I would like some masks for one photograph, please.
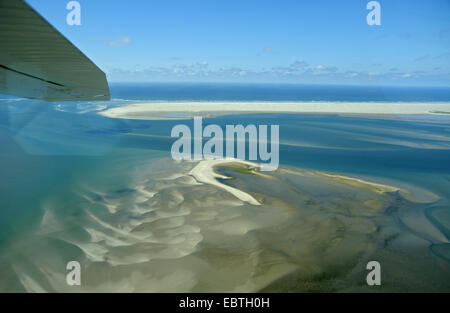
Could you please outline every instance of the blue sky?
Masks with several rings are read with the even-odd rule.
[[[381,26],[369,26],[366,22],[368,0],[316,0],[312,1],[300,0],[287,1],[281,0],[159,0],[80,0],[82,26],[69,26],[66,22],[68,0],[26,0],[33,7],[106,72],[110,81],[202,81],[349,84],[412,85],[450,86],[450,0],[381,0]]]

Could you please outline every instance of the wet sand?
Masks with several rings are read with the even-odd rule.
[[[450,290],[445,274],[449,267],[441,255],[445,257],[448,241],[421,213],[424,201],[434,202],[438,196],[416,202],[403,198],[398,187],[361,178],[301,169],[282,167],[275,172],[260,173],[257,164],[235,160],[221,161],[177,162],[167,159],[161,159],[142,169],[133,184],[118,190],[100,190],[87,186],[80,196],[81,215],[63,217],[48,206],[35,236],[16,244],[29,247],[10,257],[14,260],[11,275],[16,275],[21,284],[17,289],[32,292],[57,291],[75,291],[64,284],[66,259],[77,259],[82,263],[84,281],[78,291],[171,292],[211,292],[304,291],[311,292],[334,291],[370,291],[365,283],[365,264],[372,259],[381,260],[388,277],[394,284],[385,284],[384,291]],[[444,262],[442,271],[436,271],[435,262]],[[436,251],[431,256],[427,251]]]

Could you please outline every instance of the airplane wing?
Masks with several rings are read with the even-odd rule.
[[[110,93],[105,74],[88,58],[23,0],[0,0],[0,93],[9,94],[20,97],[53,101],[104,100],[110,100]]]

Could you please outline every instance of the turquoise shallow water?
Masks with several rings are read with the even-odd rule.
[[[145,94],[162,86],[149,88],[120,85],[112,88],[113,95],[122,99],[103,103],[47,103],[28,100],[0,99],[0,164],[1,168],[0,195],[0,260],[3,274],[13,266],[9,257],[22,245],[21,238],[38,230],[49,207],[65,228],[77,233],[77,218],[83,219],[81,212],[88,198],[114,203],[116,198],[125,199],[132,192],[129,188],[144,171],[150,177],[158,171],[154,168],[150,171],[142,170],[164,158],[170,158],[170,148],[174,140],[170,135],[171,128],[181,121],[146,121],[109,119],[96,114],[102,110],[134,99],[147,100],[174,100],[173,94],[183,95],[182,100],[208,100],[215,99],[234,100],[259,100],[254,95],[262,88],[256,88],[250,93],[242,87],[230,86],[224,89],[211,88],[203,95],[198,86],[169,86],[151,99]],[[439,201],[418,205],[417,210],[448,240],[437,239],[421,228],[413,229],[414,223],[404,225],[429,244],[429,249],[440,262],[449,263],[450,175],[450,116],[397,117],[388,119],[331,115],[252,114],[227,116],[204,119],[204,124],[213,123],[223,126],[229,124],[280,124],[280,165],[290,166],[367,178],[400,186],[408,186],[433,193],[440,197]],[[368,93],[371,100],[410,100],[411,94],[405,98],[402,90],[381,91],[375,88]],[[272,96],[260,96],[267,100],[300,100],[299,91],[280,86]],[[357,96],[352,96],[351,89],[336,90],[334,96],[328,92],[323,100],[362,100],[364,92],[358,89]],[[22,290],[14,276],[2,276],[0,290]],[[448,92],[444,89],[432,93],[434,102],[447,100]],[[51,254],[71,255],[71,249],[64,247],[59,250],[56,243]],[[309,91],[305,99],[316,100],[322,89],[318,88]],[[187,120],[180,122],[192,126],[192,121]],[[113,195],[104,195],[110,190],[116,190]],[[230,88],[235,91],[227,98]],[[74,255],[81,253],[75,249]]]

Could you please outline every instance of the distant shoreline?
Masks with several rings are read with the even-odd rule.
[[[258,101],[234,102],[230,101],[190,102],[180,102],[146,102],[126,104],[99,112],[100,115],[110,118],[116,118],[146,120],[169,119],[185,119],[190,118],[195,114],[207,117],[229,114],[260,113],[276,113],[295,114],[299,113],[322,114],[328,113],[333,114],[439,114],[446,115],[450,114],[450,102],[300,102]]]

